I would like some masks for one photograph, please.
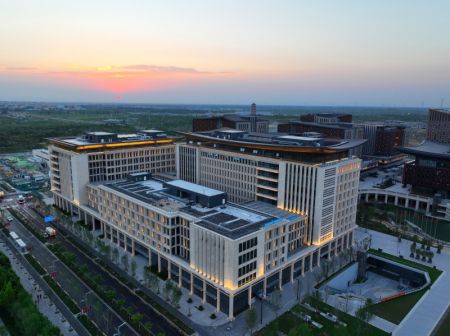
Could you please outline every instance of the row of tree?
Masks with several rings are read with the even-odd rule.
[[[59,329],[51,324],[49,320],[40,313],[34,304],[31,297],[21,285],[19,279],[12,269],[8,258],[4,255],[0,253],[0,316],[7,325],[9,329],[17,335],[31,336],[40,335],[60,335]]]

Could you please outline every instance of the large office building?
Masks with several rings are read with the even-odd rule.
[[[225,192],[181,180],[165,182],[154,179],[147,173],[130,174],[127,179],[103,184],[95,183],[88,186],[89,206],[101,220],[104,237],[134,255],[138,254],[148,259],[150,265],[160,272],[166,273],[170,279],[215,308],[232,318],[249,307],[258,295],[265,296],[309,271],[326,259],[330,258],[350,246],[353,239],[352,226],[342,234],[318,245],[307,244],[308,226],[307,215],[284,210],[265,202],[253,201],[238,205],[229,203]]]
[[[436,109],[430,109],[429,112],[427,134],[427,140],[417,146],[409,146],[401,147],[400,151],[414,157],[414,160],[409,161],[404,165],[403,176],[403,184],[411,186],[414,191],[430,195],[439,194],[442,198],[450,199],[450,110]]]
[[[244,131],[262,133],[267,133],[269,130],[269,120],[265,119],[259,118],[256,113],[256,105],[254,102],[251,106],[251,111],[249,115],[245,115],[229,114],[218,116],[214,116],[206,118],[194,118],[192,124],[192,128],[194,132],[209,131],[222,128],[230,128],[239,130]]]
[[[318,113],[314,114],[310,114],[302,115],[300,117],[300,121],[307,122],[311,122],[321,124],[325,124],[348,123],[352,123],[352,115],[350,114],[334,113]]]
[[[52,173],[52,188],[57,206],[91,219],[102,232],[104,237],[132,254],[147,258],[150,265],[202,300],[232,318],[249,307],[257,296],[265,296],[291,282],[353,244],[357,203],[360,160],[348,154],[351,149],[361,145],[362,141],[327,140],[322,138],[292,136],[284,134],[249,133],[232,129],[201,133],[186,133],[186,143],[177,143],[162,133],[148,131],[126,136],[107,133],[91,133],[79,138],[52,138],[49,150]],[[176,163],[178,179],[166,181],[158,176],[162,173],[172,171]]]
[[[443,143],[450,143],[450,109],[430,109],[429,112],[428,117],[427,140],[434,142]]]
[[[360,167],[360,160],[349,155],[351,149],[362,144],[363,140],[356,141],[326,140],[319,138],[304,137],[275,134],[254,134],[232,130],[220,130],[211,132],[185,134],[188,143],[177,145],[177,173],[179,178],[225,191],[232,202],[262,201],[295,213],[307,215],[309,224],[306,239],[307,244],[319,245],[342,234],[347,234],[353,230],[355,224],[356,208]]]
[[[388,158],[399,154],[397,147],[405,145],[405,141],[406,137],[405,132],[405,126],[390,125],[374,123],[363,124],[364,132],[364,138],[368,140],[363,147],[363,155],[370,157]]]
[[[145,130],[132,134],[119,134],[103,132],[91,132],[79,137],[70,137],[50,138],[48,150],[50,161],[51,189],[53,193],[55,204],[66,211],[78,216],[85,221],[90,213],[83,210],[83,205],[87,204],[87,193],[86,188],[89,183],[119,180],[125,178],[128,174],[136,172],[169,173],[175,173],[175,138],[169,137],[163,132],[155,130]]]
[[[317,133],[324,138],[354,140],[362,140],[364,134],[363,127],[352,123],[352,114],[320,113],[318,114],[313,114],[301,115],[299,120],[290,121],[278,124],[278,132],[287,133],[291,135],[298,135],[302,136]],[[360,146],[356,146],[350,150],[349,154],[353,156],[362,157],[362,142]]]

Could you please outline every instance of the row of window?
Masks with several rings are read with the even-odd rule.
[[[244,254],[239,256],[239,265],[240,265],[257,257],[257,250],[255,249]]]
[[[250,239],[239,244],[239,253],[240,253],[256,246],[257,244],[257,237],[253,237],[255,238]]]

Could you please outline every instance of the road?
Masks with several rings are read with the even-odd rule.
[[[117,332],[117,327],[124,323],[123,319],[119,316],[99,298],[96,294],[92,292],[91,288],[85,284],[67,267],[40,241],[17,220],[15,218],[10,224],[11,227],[27,245],[32,248],[31,254],[35,257],[48,272],[56,272],[56,280],[60,285],[79,306],[88,306],[93,308],[87,314],[89,318],[95,322],[100,329],[108,335],[112,335]],[[120,329],[121,335],[137,335],[127,324]],[[25,207],[16,208],[24,213]]]
[[[102,269],[92,258],[79,249],[68,240],[62,234],[58,234],[54,241],[60,243],[68,251],[72,253],[76,256],[77,263],[86,265],[90,274],[100,275],[101,281],[100,285],[114,290],[116,294],[116,299],[121,299],[125,301],[124,307],[132,307],[133,311],[141,313],[143,316],[142,323],[150,322],[152,325],[152,333],[156,334],[160,332],[164,333],[167,335],[184,335],[163,317],[159,314],[149,305],[143,301],[133,292],[121,283],[114,277],[110,274]],[[26,205],[21,208],[24,215],[34,223],[36,227],[43,231],[44,225],[40,216],[35,213],[35,212]],[[57,279],[59,279],[61,275],[57,275]],[[121,330],[121,334],[123,334],[123,327]]]

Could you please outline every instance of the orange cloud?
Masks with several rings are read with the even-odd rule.
[[[42,70],[30,67],[21,67],[7,68],[6,70],[13,72],[23,76],[27,75],[38,76],[59,80],[71,85],[75,85],[115,93],[124,93],[132,91],[142,91],[162,88],[176,84],[180,82],[198,79],[204,77],[216,76],[230,74],[227,72],[215,72],[203,71],[192,68],[187,68],[172,66],[160,66],[141,64],[136,65],[116,66],[99,66],[95,67],[71,70]]]

